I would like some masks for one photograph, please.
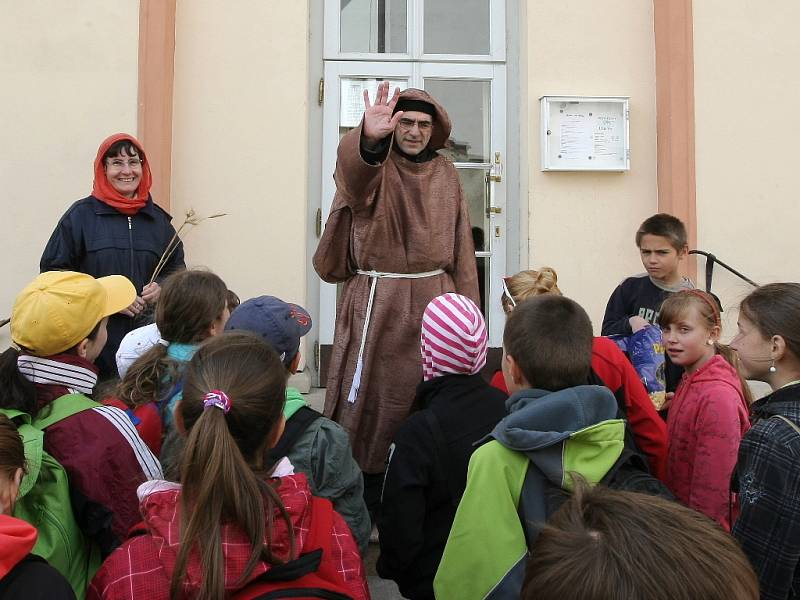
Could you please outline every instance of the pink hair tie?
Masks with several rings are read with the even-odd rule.
[[[215,407],[221,409],[224,414],[228,414],[232,405],[232,401],[226,393],[220,390],[212,390],[203,396],[204,409],[211,407]]]

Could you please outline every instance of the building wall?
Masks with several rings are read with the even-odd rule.
[[[790,0],[780,0],[768,4],[715,1],[694,2],[695,97],[698,247],[714,254],[759,283],[778,281],[800,281],[800,268],[797,261],[798,212],[797,203],[797,141],[800,137],[800,114],[796,108],[800,97],[800,79],[796,76],[800,54],[800,40],[796,32],[796,23],[800,22],[800,5]],[[751,287],[716,267],[712,289],[721,297],[725,313],[723,337],[727,338],[734,334],[738,303]],[[704,260],[698,262],[698,274],[702,279]]]
[[[184,221],[186,211],[193,208],[199,216],[225,212],[228,216],[205,222],[184,234],[188,265],[212,268],[242,299],[261,294],[270,294],[303,303],[306,295],[306,270],[310,268],[305,239],[308,205],[308,4],[303,1],[268,2],[248,0],[221,5],[213,0],[178,0],[176,16],[175,83],[174,93],[171,210],[176,228]]]
[[[0,95],[0,126],[3,142],[0,146],[0,180],[3,186],[1,204],[4,216],[0,220],[0,252],[3,284],[0,288],[0,319],[9,316],[15,296],[37,274],[41,253],[59,218],[72,202],[89,194],[92,186],[94,158],[100,142],[110,134],[121,131],[136,133],[137,104],[138,18],[139,0],[82,0],[79,10],[63,10],[61,3],[44,0],[0,0],[0,79],[3,91]],[[9,329],[8,325],[0,330],[0,349],[9,345]]]
[[[657,211],[655,59],[652,3],[639,0],[610,0],[601,3],[588,0],[572,0],[568,2],[527,3],[527,73],[527,97],[521,106],[527,106],[529,128],[522,142],[527,143],[529,216],[529,267],[551,266],[558,272],[560,289],[586,308],[598,333],[608,297],[618,283],[627,276],[643,271],[634,240],[635,231],[642,220]],[[541,172],[540,167],[540,137],[539,98],[543,95],[630,96],[631,170],[625,173]]]

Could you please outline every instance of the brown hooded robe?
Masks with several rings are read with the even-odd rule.
[[[396,429],[410,414],[417,384],[421,381],[420,329],[423,311],[431,299],[446,292],[459,292],[479,303],[477,272],[467,206],[453,162],[437,154],[432,160],[416,163],[400,155],[392,146],[378,164],[367,164],[360,151],[361,126],[345,135],[339,144],[335,178],[337,190],[326,226],[313,260],[316,271],[326,283],[344,282],[344,290],[339,301],[332,357],[329,369],[324,413],[349,431],[356,460],[365,473],[381,473]],[[378,279],[364,353],[360,389],[354,403],[348,402],[366,315],[372,278],[355,273],[359,270],[399,273],[419,273],[442,269],[445,273],[422,279]],[[400,96],[429,102],[437,109],[428,149],[443,149],[452,128],[446,111],[424,91],[408,88]]]

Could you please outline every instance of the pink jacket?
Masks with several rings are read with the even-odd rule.
[[[667,418],[668,448],[665,482],[680,502],[714,519],[729,532],[736,512],[730,489],[731,475],[736,463],[740,440],[749,427],[748,409],[736,370],[721,356],[716,355],[694,373],[685,375],[677,389]]]

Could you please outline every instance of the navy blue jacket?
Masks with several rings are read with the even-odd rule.
[[[40,271],[72,270],[98,277],[110,275],[124,275],[131,280],[139,294],[150,279],[161,256],[175,233],[170,215],[149,198],[146,205],[130,218],[91,195],[74,203],[61,218],[47,244],[40,262]],[[132,318],[117,314],[110,317],[108,325],[108,342],[96,363],[101,372],[101,378],[117,376],[115,355],[122,337],[139,324]],[[174,271],[185,268],[182,242],[177,248],[161,273],[159,281]]]
[[[741,440],[733,488],[739,492],[740,514],[731,531],[752,563],[759,580],[762,600],[786,600],[800,597],[800,433],[775,415],[781,415],[795,424],[800,424],[800,383],[777,390],[754,403],[751,409],[752,427]]]

